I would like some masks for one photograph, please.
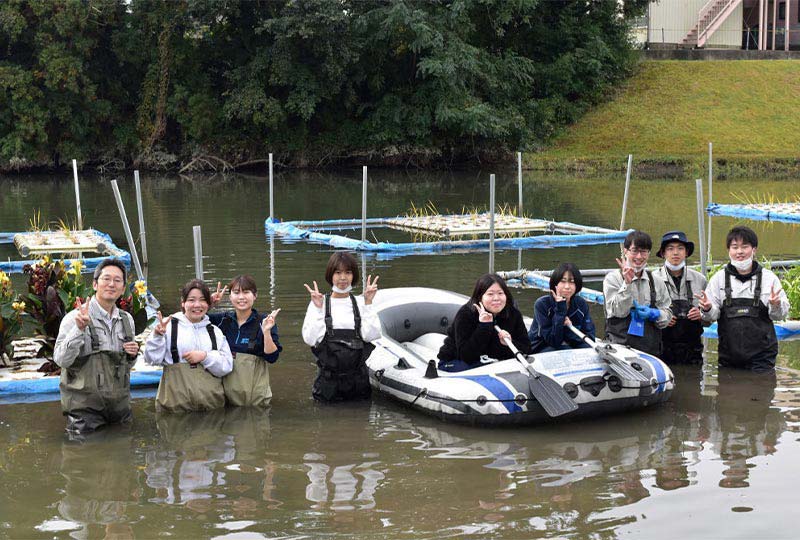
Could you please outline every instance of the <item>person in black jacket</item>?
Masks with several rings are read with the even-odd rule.
[[[486,359],[500,360],[514,358],[514,353],[502,342],[509,337],[519,351],[526,355],[531,353],[531,345],[521,312],[514,306],[511,293],[503,279],[495,273],[483,275],[478,279],[470,300],[460,308],[447,331],[447,336],[438,354],[440,370],[452,372],[462,371],[477,367]],[[495,326],[499,326],[500,332],[496,331]]]

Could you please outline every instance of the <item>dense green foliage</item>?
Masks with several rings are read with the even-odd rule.
[[[146,166],[229,166],[263,158],[267,151],[279,152],[287,163],[316,166],[353,159],[384,162],[454,160],[503,156],[510,150],[535,147],[562,125],[576,119],[629,71],[633,61],[625,19],[643,11],[647,0],[627,1],[622,14],[617,0],[369,0],[5,0],[0,9],[0,169],[54,166],[71,157],[94,163],[136,163]]]

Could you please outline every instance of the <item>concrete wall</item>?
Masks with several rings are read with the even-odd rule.
[[[649,9],[649,42],[653,44],[667,43],[672,44],[680,44],[689,32],[697,23],[697,17],[700,10],[709,0],[661,0],[656,2],[651,2]],[[743,7],[741,3],[706,43],[705,48],[741,48],[743,41]]]

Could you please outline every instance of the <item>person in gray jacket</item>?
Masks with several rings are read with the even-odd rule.
[[[97,267],[93,276],[94,295],[84,303],[78,298],[75,309],[66,314],[60,326],[53,357],[54,362],[61,367],[60,393],[63,413],[67,418],[66,430],[70,434],[81,434],[93,431],[107,424],[130,422],[132,416],[130,402],[130,370],[139,351],[138,345],[133,339],[134,324],[131,315],[116,308],[116,301],[124,294],[126,283],[126,270],[124,264],[117,259],[105,259]]]
[[[663,282],[655,279],[650,271],[646,269],[647,262],[652,246],[652,238],[646,233],[636,230],[627,235],[623,244],[623,259],[616,259],[621,271],[606,274],[603,285],[606,319],[606,339],[612,343],[623,344],[658,357],[661,353],[662,331],[672,318],[669,295]]]
[[[670,231],[663,235],[660,248],[656,255],[664,260],[664,264],[653,273],[655,278],[664,283],[671,299],[672,318],[662,332],[662,352],[661,359],[670,364],[684,363],[689,364],[703,364],[703,349],[702,336],[704,323],[703,314],[699,307],[699,295],[705,289],[707,281],[702,274],[687,267],[685,260],[693,254],[694,243],[688,240],[686,234],[681,231]]]

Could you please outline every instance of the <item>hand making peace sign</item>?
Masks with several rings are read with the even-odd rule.
[[[261,327],[264,335],[266,336],[275,325],[277,316],[281,310],[279,307],[278,309],[274,310],[268,315],[263,319]]]
[[[85,303],[80,297],[75,300],[75,306],[77,313],[75,320],[77,327],[82,331],[86,329],[90,323],[89,308],[89,304],[91,297],[86,298]]]
[[[366,283],[364,287],[364,294],[363,292],[364,300],[366,305],[370,305],[372,302],[378,289],[377,283],[380,276],[375,276],[375,279],[373,281],[371,275],[368,275]]]
[[[223,287],[221,286],[221,282],[218,282],[217,287],[215,292],[211,294],[211,306],[218,304],[226,293],[227,291],[227,286]]]
[[[616,258],[616,262],[622,271],[622,274],[626,284],[630,284],[634,277],[635,273],[634,268],[620,258]]]
[[[313,281],[314,288],[309,287],[309,285],[304,283],[304,286],[309,293],[311,298],[312,303],[319,309],[322,309],[323,305],[323,301],[324,295],[319,292],[317,282]]]
[[[473,304],[478,312],[478,318],[479,322],[485,323],[493,321],[493,315],[485,309],[481,303],[476,303],[478,304]]]
[[[779,306],[781,301],[780,293],[783,289],[778,289],[777,293],[775,290],[775,284],[773,283],[769,299],[769,304],[775,306]]]
[[[154,326],[153,331],[155,334],[163,336],[166,332],[167,326],[171,319],[171,315],[164,320],[160,311],[157,311],[157,324]]]

